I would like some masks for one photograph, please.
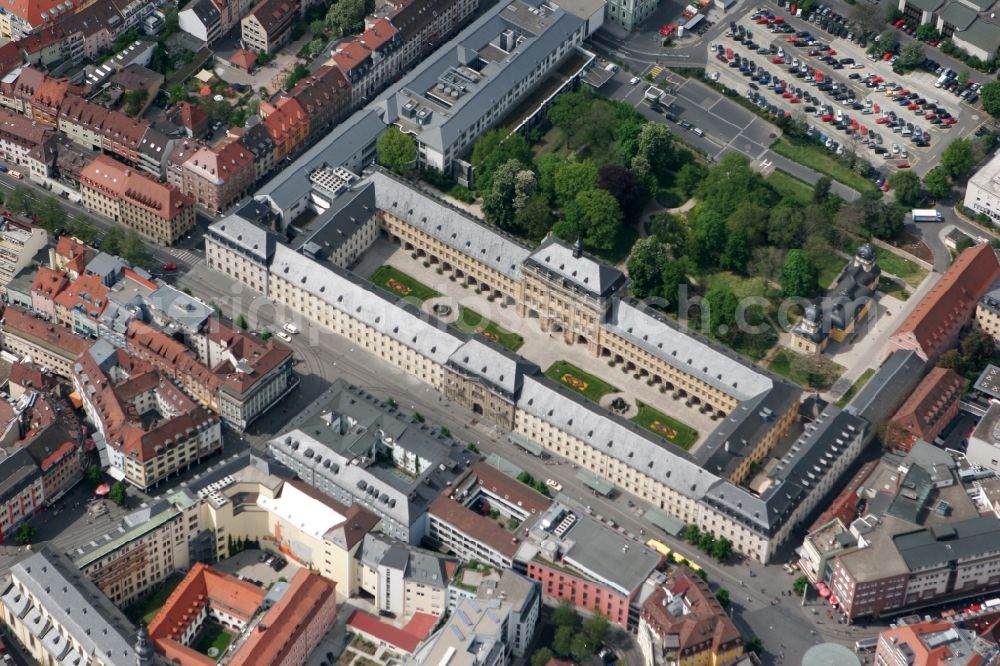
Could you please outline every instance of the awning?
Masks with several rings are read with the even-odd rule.
[[[698,13],[685,23],[684,26],[685,30],[690,30],[703,20],[705,18],[703,14]]]
[[[509,440],[515,445],[538,457],[542,457],[545,453],[544,447],[537,442],[516,432],[511,432],[509,435]]]
[[[524,470],[506,459],[495,454],[491,454],[485,459],[486,464],[499,470],[509,476],[516,479]]]
[[[686,526],[682,521],[660,510],[651,508],[644,515],[645,519],[668,534],[674,536],[678,536],[685,530]]]
[[[606,496],[610,496],[615,487],[602,479],[584,470],[580,470],[577,475],[578,479],[593,490],[602,495]]]

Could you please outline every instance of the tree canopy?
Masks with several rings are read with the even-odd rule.
[[[379,164],[399,174],[406,174],[411,170],[417,158],[417,147],[415,139],[410,135],[403,132],[395,126],[391,126],[378,137],[376,144],[376,148]]]
[[[929,196],[935,200],[940,200],[946,198],[951,190],[951,185],[950,178],[944,167],[939,165],[933,168],[925,174],[923,181],[923,186]]]
[[[919,204],[922,199],[922,189],[920,180],[918,176],[910,170],[904,170],[893,174],[890,179],[891,186],[895,193],[896,198],[902,205],[911,207]]]
[[[782,287],[785,294],[790,297],[809,297],[815,294],[818,289],[818,275],[816,267],[803,250],[795,249],[787,253],[782,273]]]
[[[995,116],[1000,115],[1000,81],[994,80],[988,82],[983,85],[980,94],[984,110]]]
[[[971,141],[967,139],[956,139],[947,146],[942,153],[940,159],[940,164],[951,177],[953,180],[962,180],[970,173],[974,165],[974,159]]]

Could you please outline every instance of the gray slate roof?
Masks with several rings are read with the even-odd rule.
[[[105,663],[115,666],[136,666],[136,655],[131,644],[135,628],[122,612],[116,608],[104,594],[80,572],[64,554],[56,552],[47,543],[35,546],[34,552],[11,568],[12,577],[40,602],[45,612],[83,647],[86,655],[97,655]],[[10,608],[24,606],[24,612],[37,612],[37,609],[28,609],[24,603],[26,597],[18,593],[13,584],[3,595],[2,602]],[[48,633],[53,633],[52,627],[48,624]],[[39,639],[49,638],[43,632]]]
[[[537,22],[548,27],[536,33],[527,29],[533,16],[528,7],[539,7],[538,0],[521,0],[514,2],[501,2],[486,11],[475,22],[421,63],[392,89],[370,105],[383,108],[386,123],[395,123],[403,106],[411,99],[432,110],[431,118],[419,128],[420,141],[441,152],[455,144],[463,133],[474,128],[480,120],[538,66],[547,67],[543,62],[565,39],[583,26],[584,20],[559,8],[550,13],[547,20]],[[507,55],[496,48],[497,54],[506,56],[488,59],[477,70],[481,76],[477,83],[467,83],[465,93],[448,108],[427,98],[425,94],[438,84],[439,77],[450,69],[475,62],[478,51],[497,39],[502,32],[513,27],[525,39]]]
[[[953,38],[964,40],[982,49],[988,53],[995,53],[1000,47],[1000,26],[990,22],[982,18],[977,18],[966,30],[954,33]]]
[[[485,264],[516,281],[521,278],[521,266],[531,251],[515,240],[490,227],[460,210],[428,194],[422,192],[381,169],[375,169],[368,178],[375,184],[375,201],[379,209],[391,214],[457,251]]]
[[[448,360],[448,365],[476,377],[498,389],[513,399],[517,396],[523,383],[523,379],[526,373],[535,374],[538,368],[517,355],[497,346],[478,339],[471,339],[462,345]]]
[[[609,297],[622,288],[626,282],[626,277],[621,271],[587,254],[574,257],[574,248],[555,236],[549,235],[528,258],[529,263],[548,273],[554,274],[587,294],[599,297]]]
[[[940,566],[950,561],[971,558],[987,553],[1000,551],[1000,520],[995,517],[978,517],[951,523],[941,524],[893,536],[893,543],[911,572],[924,568]]]
[[[959,2],[951,2],[938,13],[945,22],[954,26],[957,31],[963,31],[967,29],[977,17],[976,11]]]
[[[335,252],[345,243],[366,223],[372,218],[376,211],[375,188],[371,183],[362,183],[342,193],[333,200],[329,209],[310,222],[308,228],[293,240],[292,247],[297,250],[304,250],[316,258],[325,259]]]
[[[889,357],[858,393],[845,407],[844,411],[860,416],[876,426],[882,425],[892,415],[911,393],[923,376],[926,364],[915,352],[899,350],[894,352]]]
[[[463,339],[427,320],[427,316],[409,307],[403,307],[388,294],[335,266],[321,264],[283,245],[277,245],[270,273],[286,280],[354,318],[443,365],[462,343]]]
[[[726,350],[698,337],[692,331],[682,331],[674,322],[658,316],[636,304],[621,300],[615,303],[605,328],[630,341],[682,371],[698,378],[739,400],[744,400],[758,395],[772,387],[774,382],[768,375]]]
[[[229,242],[239,247],[248,254],[256,258],[262,263],[266,263],[273,255],[276,244],[275,237],[273,233],[245,219],[238,214],[232,214],[209,226],[209,234]]]
[[[286,211],[309,195],[311,188],[309,174],[318,168],[344,166],[354,171],[360,171],[364,164],[357,163],[363,154],[367,154],[386,126],[376,111],[368,107],[354,113],[292,163],[280,171],[257,191],[255,198],[267,197],[278,211]]]
[[[380,565],[403,572],[404,578],[429,586],[443,589],[447,587],[448,579],[445,564],[455,559],[431,551],[425,550],[403,542],[391,539],[379,533],[367,533],[354,557],[370,568],[377,569]]]

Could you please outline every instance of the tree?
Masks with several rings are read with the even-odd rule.
[[[568,626],[559,626],[556,630],[553,639],[552,648],[556,654],[565,657],[571,656],[572,652],[572,645],[575,632],[574,627]]]
[[[817,354],[796,355],[791,364],[792,370],[805,378],[809,388],[813,390],[824,390],[830,387],[832,377],[837,376],[837,365],[824,356]]]
[[[169,97],[167,102],[172,106],[181,102],[188,101],[188,96],[187,91],[183,84],[177,83],[170,86],[168,93]]]
[[[716,540],[715,544],[710,554],[720,563],[725,562],[731,557],[733,549],[733,543],[728,539],[723,537]]]
[[[725,247],[727,236],[727,228],[725,220],[715,210],[703,209],[696,216],[689,240],[688,256],[702,269],[716,264]]]
[[[940,35],[939,33],[932,23],[926,23],[928,24],[923,24],[917,27],[915,34],[916,38],[922,41],[927,42],[938,39]]]
[[[518,210],[515,216],[514,225],[520,234],[534,240],[541,240],[552,227],[552,217],[551,208],[545,197],[539,193],[530,198],[524,206]]]
[[[850,11],[850,18],[855,23],[865,32],[876,32],[882,28],[884,24],[884,17],[878,6],[868,3],[858,3],[853,6]]]
[[[506,230],[513,230],[516,214],[519,209],[524,207],[536,188],[536,183],[534,173],[527,169],[518,160],[510,160],[498,168],[494,175],[490,189],[483,197],[483,210],[489,220]]]
[[[922,193],[920,180],[918,176],[910,170],[897,171],[890,179],[891,186],[895,194],[897,200],[903,205],[911,207],[917,205],[922,199]]]
[[[105,232],[102,244],[102,250],[109,255],[120,256],[122,251],[125,237],[124,231],[118,227],[111,227]]]
[[[752,637],[746,644],[744,649],[748,652],[752,652],[759,655],[763,652],[763,647],[761,639],[758,637]]]
[[[814,185],[813,192],[813,202],[822,204],[826,202],[829,197],[831,192],[832,180],[827,176],[821,176]]]
[[[682,537],[689,543],[696,544],[700,538],[700,530],[697,525],[692,523],[686,526]]]
[[[35,200],[29,212],[34,216],[38,224],[51,233],[55,234],[62,230],[67,220],[67,215],[58,199],[54,197],[43,197]]]
[[[688,162],[682,166],[677,172],[673,183],[686,195],[691,196],[695,192],[708,171],[707,167],[697,162]]]
[[[901,48],[896,64],[900,69],[911,70],[916,68],[922,65],[926,57],[922,43],[918,41],[911,41]]]
[[[16,533],[16,539],[19,544],[26,545],[33,543],[37,535],[37,531],[35,527],[27,523],[23,523],[18,529]]]
[[[721,282],[707,291],[704,297],[703,308],[708,308],[707,325],[707,332],[725,342],[730,342],[737,339],[740,334],[737,325],[736,311],[739,305],[739,299],[727,284]]]
[[[902,207],[886,203],[880,199],[880,193],[865,191],[856,203],[862,213],[864,227],[870,235],[886,240],[895,238],[903,231],[905,212]]]
[[[966,87],[970,79],[970,73],[968,70],[964,70],[958,74],[957,81],[960,87]]]
[[[359,32],[363,27],[364,17],[373,11],[375,5],[374,0],[339,0],[330,6],[325,18],[325,23],[328,31],[333,35],[340,36],[353,32]]]
[[[7,197],[7,207],[17,214],[27,214],[31,213],[35,205],[35,194],[31,189],[25,186],[17,186]]]
[[[727,608],[731,605],[730,597],[730,593],[725,589],[720,589],[716,591],[715,596],[718,601],[723,608]]]
[[[673,137],[669,130],[666,126],[659,123],[648,122],[642,125],[637,141],[637,152],[632,162],[632,167],[638,175],[647,185],[662,184],[666,183],[670,172],[676,162],[676,152],[673,146]]]
[[[552,229],[567,241],[574,241],[581,238],[587,246],[600,250],[611,250],[615,245],[622,230],[622,214],[617,202],[611,194],[602,189],[591,189],[580,192],[572,202],[565,209],[565,218]]]
[[[720,267],[727,270],[743,273],[751,257],[751,250],[745,233],[738,230],[731,230],[728,234],[723,251],[720,256],[719,263]]]
[[[179,29],[179,13],[176,7],[169,6],[164,12],[165,23],[164,34],[164,38],[169,37]]]
[[[715,540],[714,536],[709,532],[706,531],[701,533],[699,540],[698,546],[702,551],[710,552],[714,548]]]
[[[120,256],[135,265],[147,268],[151,267],[153,263],[152,258],[147,249],[140,235],[134,229],[130,228],[124,233],[124,238],[121,245]]]
[[[610,627],[609,619],[598,611],[583,624],[583,633],[586,634],[592,645],[596,646],[601,644],[605,639]]]
[[[809,579],[805,575],[801,575],[794,580],[792,587],[793,590],[796,595],[801,597],[803,595],[804,591],[809,585]]]
[[[150,62],[149,67],[150,69],[166,76],[170,72],[171,66],[171,60],[169,54],[161,44],[157,44],[154,48],[150,58]]]
[[[493,129],[488,132],[478,139],[473,146],[470,161],[474,169],[476,190],[483,193],[490,189],[493,173],[503,164],[514,158],[524,165],[531,165],[533,156],[531,149],[526,140],[519,132],[509,136],[501,129]],[[561,161],[558,156],[553,156],[556,160]]]
[[[769,244],[785,248],[800,247],[805,235],[805,220],[804,209],[785,205],[781,205],[771,211],[767,226],[767,239]]]
[[[923,187],[931,198],[936,201],[942,200],[950,194],[951,188],[951,183],[947,171],[941,166],[936,166],[925,174],[923,181]]]
[[[662,286],[663,273],[666,266],[670,263],[671,259],[666,249],[656,238],[648,237],[637,240],[634,245],[627,261],[627,267],[632,295],[638,298],[644,298],[658,294]]]
[[[533,652],[531,659],[531,666],[546,666],[551,659],[555,656],[552,650],[547,647],[543,647]]]
[[[316,56],[320,54],[323,50],[325,42],[321,36],[315,38],[309,42],[307,46],[308,50],[311,55]]]
[[[240,314],[235,318],[235,323],[238,328],[245,330],[248,328],[248,323],[244,315]]]
[[[995,116],[1000,115],[1000,81],[995,80],[987,82],[983,85],[980,94],[982,101],[984,110]]]
[[[675,256],[678,250],[684,247],[688,241],[688,229],[686,223],[679,217],[665,211],[661,211],[650,217],[649,233],[662,243],[675,250]]]
[[[570,654],[577,662],[583,662],[593,655],[596,649],[596,644],[592,643],[589,638],[585,633],[579,633],[573,636]]]
[[[592,189],[596,186],[598,177],[598,170],[595,164],[589,160],[565,160],[557,167],[554,173],[554,193],[557,204],[561,207],[566,207],[581,192]]]
[[[97,465],[89,465],[84,473],[84,479],[87,484],[93,488],[96,488],[101,482],[102,475],[101,468]]]
[[[977,371],[985,367],[990,361],[996,350],[996,345],[992,337],[987,333],[980,329],[973,329],[963,340],[961,346],[966,368]]]
[[[612,164],[603,165],[598,171],[597,187],[607,191],[615,197],[625,217],[631,219],[640,212],[643,202],[641,185],[639,179],[634,171],[624,167]]]
[[[553,612],[552,621],[558,627],[568,627],[575,628],[580,621],[580,616],[573,604],[568,601],[562,600]]]
[[[957,181],[963,180],[972,170],[974,163],[971,142],[967,139],[958,139],[951,142],[943,151],[940,158],[940,164],[953,179]]]
[[[310,71],[305,65],[298,61],[294,66],[286,81],[285,87],[287,91],[291,91],[299,81],[308,77],[310,73]],[[233,109],[226,102],[220,102],[230,109]],[[342,0],[349,3],[352,0]],[[333,7],[335,7],[343,3],[339,3]],[[209,113],[210,117],[213,114]]]
[[[937,362],[938,367],[954,370],[961,375],[964,372],[965,368],[964,360],[960,352],[956,349],[951,349],[942,353]]]
[[[137,88],[126,92],[124,96],[126,115],[137,117],[144,106],[149,94],[148,90],[144,88]]]
[[[895,52],[899,43],[899,34],[897,30],[892,28],[883,31],[879,36],[878,43],[880,48],[887,52]]]
[[[818,289],[818,276],[816,267],[803,250],[795,249],[788,252],[786,256],[782,274],[781,284],[785,295],[791,297],[808,297],[814,294]]]
[[[121,507],[125,505],[127,498],[127,490],[125,484],[120,481],[116,481],[111,487],[109,495],[109,499]]]

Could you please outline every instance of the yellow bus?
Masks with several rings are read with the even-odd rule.
[[[691,560],[678,551],[673,551],[673,559],[675,563],[679,564],[683,562],[692,570],[696,573],[702,571],[702,568]]]
[[[669,556],[672,550],[665,544],[657,540],[653,539],[648,539],[645,545],[649,548],[656,551],[665,557]]]

